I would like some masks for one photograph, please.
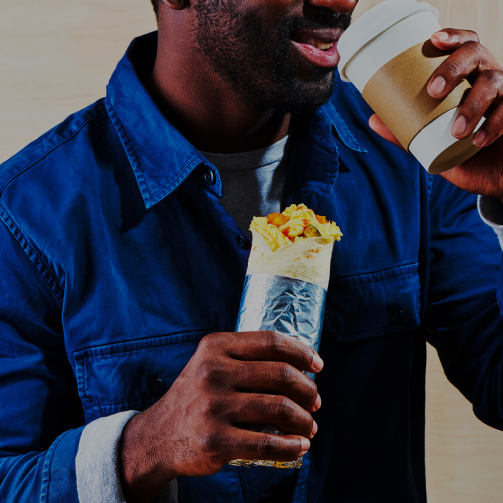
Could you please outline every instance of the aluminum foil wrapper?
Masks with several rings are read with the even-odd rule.
[[[322,327],[325,306],[326,290],[318,285],[301,280],[286,277],[267,274],[249,274],[245,279],[236,329],[237,332],[271,330],[297,338],[318,352]],[[266,466],[278,468],[301,468],[303,459],[290,462],[281,462],[262,460],[245,460],[239,459],[228,463],[237,466]],[[251,430],[280,435],[285,434],[275,426],[259,426],[250,424],[246,427]],[[310,378],[314,380],[314,374],[306,373]]]
[[[318,352],[325,308],[326,290],[318,285],[301,280],[286,277],[267,274],[252,274],[247,276],[246,275],[236,329],[237,332],[270,330],[297,338]],[[314,380],[314,374],[306,373],[310,378]]]

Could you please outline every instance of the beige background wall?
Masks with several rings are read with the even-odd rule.
[[[148,0],[0,0],[0,162],[8,158],[29,142],[72,113],[104,95],[106,82],[132,37],[155,29],[155,19]],[[427,378],[427,433],[426,452],[429,498],[430,503],[490,503],[503,501],[503,434],[484,426],[473,417],[470,405],[446,380],[434,351],[430,351]],[[503,2],[498,0],[430,0],[440,9],[442,25],[477,30],[482,41],[503,63]],[[377,4],[379,0],[361,0],[356,15]]]

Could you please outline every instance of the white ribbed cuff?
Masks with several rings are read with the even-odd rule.
[[[503,249],[503,205],[499,198],[484,196],[478,196],[478,207],[479,213],[483,221],[488,225],[492,227],[498,237],[501,248]]]
[[[76,465],[77,487],[79,503],[126,503],[121,487],[118,463],[119,444],[123,430],[127,422],[140,412],[134,411],[127,411],[95,420],[86,426],[82,433],[76,458]],[[178,503],[177,479],[173,479],[154,500],[155,503]]]
[[[77,492],[80,503],[125,503],[125,499],[121,488],[118,461],[119,444],[123,428],[130,419],[140,413],[135,411],[128,411],[95,420],[84,428],[79,444],[76,460]]]

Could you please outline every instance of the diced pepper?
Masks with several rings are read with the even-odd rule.
[[[273,213],[268,215],[268,223],[274,225],[279,228],[281,226],[282,226],[288,222],[290,218],[280,213]]]
[[[321,236],[320,232],[314,227],[315,226],[310,225],[304,230],[304,236],[308,238]]]

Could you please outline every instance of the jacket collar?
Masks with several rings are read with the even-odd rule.
[[[154,65],[157,48],[157,31],[133,40],[113,74],[107,87],[106,107],[130,162],[147,210],[174,191],[191,173],[197,166],[203,163],[213,168],[218,175],[218,170],[187,140],[161,112],[147,91],[142,81],[144,76],[150,72]],[[327,126],[319,133],[327,137],[332,135],[334,129],[343,143],[354,151],[365,152],[351,133],[333,105],[329,103],[312,113],[321,114]],[[213,189],[219,196],[223,196],[223,188],[219,177]]]

